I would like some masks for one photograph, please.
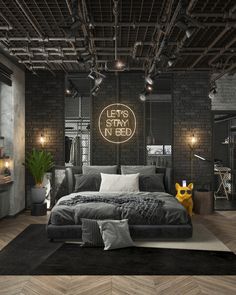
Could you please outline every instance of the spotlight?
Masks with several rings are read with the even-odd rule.
[[[187,38],[190,38],[194,32],[194,28],[188,28],[185,32]]]
[[[168,62],[168,66],[171,67],[173,65],[174,61],[175,60],[169,60]]]
[[[217,94],[217,88],[215,84],[214,83],[210,89],[209,95],[207,96],[211,99],[214,99],[216,94]]]
[[[139,94],[139,99],[144,102],[145,100],[146,102],[146,94],[143,92]]]
[[[125,65],[122,61],[118,60],[116,60],[115,63],[115,67],[120,70],[124,68],[125,66]]]
[[[153,85],[154,82],[150,75],[146,76],[145,79],[146,83],[151,84],[149,85]]]
[[[101,77],[97,77],[95,80],[95,85],[98,86],[103,82],[103,78],[100,76]]]
[[[147,85],[146,88],[150,93],[153,89],[154,88],[150,85]]]
[[[96,85],[92,88],[91,93],[91,95],[94,96],[96,96],[100,88],[100,87]]]
[[[66,91],[65,91],[67,95],[70,95],[71,94],[71,90],[70,89],[66,89]]]

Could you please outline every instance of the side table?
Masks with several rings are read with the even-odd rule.
[[[47,203],[45,202],[41,203],[32,203],[31,206],[31,215],[34,216],[41,216],[46,215],[47,211]]]
[[[194,191],[193,198],[193,211],[197,214],[203,215],[212,214],[214,210],[214,201],[213,192],[211,191]]]

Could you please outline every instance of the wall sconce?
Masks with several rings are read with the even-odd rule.
[[[5,166],[4,171],[4,176],[10,176],[11,174],[9,167],[10,163],[9,165],[9,159],[6,159],[4,165]]]
[[[41,134],[40,137],[40,143],[43,148],[45,143],[45,138],[43,134]]]
[[[193,149],[194,149],[195,145],[196,147],[197,140],[194,134],[192,134],[190,141],[190,148]]]
[[[193,133],[190,139],[190,145],[189,143],[190,149],[190,181],[193,182],[193,160],[194,158],[193,153],[195,146],[196,148],[197,139],[194,134],[195,133]]]

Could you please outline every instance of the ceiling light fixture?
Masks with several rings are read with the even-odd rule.
[[[146,87],[147,91],[151,92],[153,89],[154,88],[150,85],[147,85]]]
[[[190,38],[194,32],[194,28],[188,28],[185,32],[187,38]]]
[[[143,102],[145,102],[147,99],[146,95],[147,97],[147,92],[146,91],[142,91],[139,95],[139,99]]]
[[[116,60],[115,63],[115,67],[119,70],[121,70],[125,68],[125,64],[120,60]]]
[[[216,94],[217,94],[217,87],[215,83],[211,86],[210,91],[208,96],[210,99],[214,99]]]
[[[154,83],[154,82],[150,75],[147,75],[145,78],[146,83],[149,83],[147,84],[153,85]]]

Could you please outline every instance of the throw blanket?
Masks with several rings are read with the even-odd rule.
[[[68,206],[79,207],[80,216],[77,217],[86,217],[86,213],[82,211],[86,211],[86,206],[78,206],[85,203],[101,203],[110,204],[115,207],[116,215],[120,219],[128,219],[130,224],[160,224],[164,217],[164,212],[162,209],[163,205],[165,202],[156,198],[150,197],[145,197],[137,196],[133,197],[131,196],[127,197],[121,196],[112,197],[96,196],[87,196],[77,195],[68,200],[63,200],[58,202],[57,206]]]

